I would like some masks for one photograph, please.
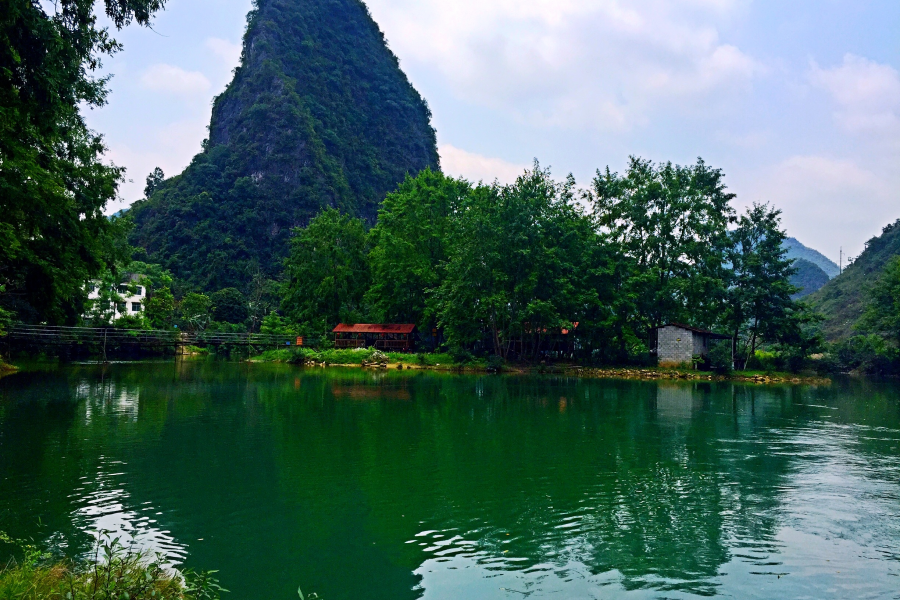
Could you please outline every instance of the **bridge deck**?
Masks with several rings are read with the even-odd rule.
[[[8,339],[30,342],[45,345],[102,344],[150,346],[181,346],[192,345],[199,346],[228,344],[258,346],[296,346],[296,340],[290,336],[266,334],[210,332],[185,332],[161,330],[136,330],[109,328],[71,327],[35,325],[14,325],[8,332]]]

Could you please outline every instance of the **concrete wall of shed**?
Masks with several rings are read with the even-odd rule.
[[[691,331],[673,326],[667,326],[657,330],[657,355],[659,366],[666,367],[691,366],[696,346],[695,338],[701,338],[701,347],[703,336],[698,335]]]

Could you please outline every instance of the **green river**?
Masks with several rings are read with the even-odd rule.
[[[164,553],[173,566],[217,569],[229,600],[297,599],[297,586],[327,600],[565,598],[900,598],[900,384],[847,379],[828,386],[756,386],[743,384],[610,381],[547,376],[494,376],[304,368],[277,365],[182,361],[68,366],[28,370],[0,379],[0,529],[16,537],[30,537],[60,553],[78,557],[90,547],[92,533],[102,529],[133,537],[142,548]]]

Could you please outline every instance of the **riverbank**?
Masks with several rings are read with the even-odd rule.
[[[807,384],[826,385],[832,383],[829,378],[820,376],[756,371],[734,372],[730,374],[718,374],[711,372],[675,369],[628,367],[619,368],[605,367],[588,367],[566,364],[547,364],[533,365],[517,363],[490,364],[487,359],[477,359],[464,362],[455,361],[451,355],[445,353],[423,354],[383,353],[373,349],[333,350],[316,351],[311,349],[295,348],[268,351],[251,359],[251,362],[277,362],[316,367],[355,367],[390,370],[404,369],[478,373],[502,372],[516,374],[555,374],[602,379],[641,380],[729,381],[759,384]]]

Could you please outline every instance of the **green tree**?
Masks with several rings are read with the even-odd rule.
[[[883,336],[900,346],[900,255],[890,261],[870,291],[869,300],[861,327]]]
[[[294,321],[322,331],[342,321],[356,322],[363,317],[363,297],[369,285],[370,278],[367,257],[369,251],[365,229],[362,221],[340,213],[337,209],[328,209],[312,220],[306,228],[297,228],[291,242],[290,254],[286,262],[288,278],[281,309]]]
[[[655,165],[647,160],[631,157],[628,172],[622,177],[608,169],[598,172],[584,199],[593,205],[598,225],[625,260],[631,263],[630,272],[621,292],[634,303],[633,321],[636,327],[644,329],[674,321],[709,327],[717,323],[726,291],[727,269],[726,256],[731,243],[727,227],[736,220],[730,202],[735,196],[725,190],[722,171],[707,166],[701,158],[694,166],[681,166],[670,163]]]
[[[204,294],[192,293],[188,293],[182,300],[179,305],[184,329],[191,331],[202,331],[210,324],[210,312],[212,305],[210,298]]]
[[[172,328],[175,309],[175,301],[169,285],[165,285],[159,288],[154,289],[145,302],[145,316],[151,326],[155,329],[168,329]]]
[[[237,324],[245,322],[249,315],[247,300],[241,292],[235,288],[225,288],[211,295],[212,309],[212,316],[215,321]]]
[[[144,191],[145,198],[150,198],[153,194],[162,184],[165,180],[165,176],[163,171],[160,167],[156,167],[146,178],[146,185]]]
[[[93,76],[101,67],[101,58],[122,48],[96,20],[94,0],[60,0],[51,4],[30,0],[6,0],[0,18],[0,165],[0,282],[42,321],[75,322],[80,316],[84,299],[84,283],[126,256],[124,221],[106,218],[102,210],[115,195],[124,169],[100,162],[105,149],[101,137],[87,128],[79,107],[101,107],[107,99],[106,78]],[[165,0],[104,0],[105,12],[118,29],[133,21],[145,26]]]
[[[255,331],[259,329],[264,319],[275,311],[279,305],[281,290],[279,283],[266,277],[260,269],[252,276],[248,301],[250,331]]]
[[[436,294],[439,322],[445,329],[449,344],[458,347],[478,342],[486,331],[490,337],[489,349],[506,358],[514,348],[517,353],[536,353],[547,336],[580,320],[598,296],[585,275],[597,240],[591,221],[573,202],[574,181],[571,177],[562,184],[553,181],[548,170],[541,170],[538,163],[509,186],[480,186],[474,189],[454,221],[445,278]]]
[[[443,280],[452,219],[463,204],[472,187],[465,181],[449,177],[427,168],[414,178],[408,176],[396,191],[387,196],[378,214],[378,221],[370,234],[371,252],[369,256],[372,272],[372,285],[367,294],[367,302],[372,308],[374,319],[380,322],[396,322],[417,323],[421,330],[431,330],[435,323],[434,311],[429,308],[429,300]]]
[[[6,335],[7,331],[11,324],[13,319],[13,316],[11,312],[6,310],[0,305],[0,338]],[[0,285],[0,295],[5,291],[5,287],[2,285]]]
[[[786,234],[781,228],[780,212],[764,204],[753,204],[739,220],[736,229],[731,233],[732,245],[728,255],[732,268],[725,321],[734,335],[735,344],[743,341],[743,347],[735,347],[736,355],[751,359],[760,341],[790,344],[799,340],[806,311],[791,298],[799,290],[789,281],[796,271],[784,245]]]

